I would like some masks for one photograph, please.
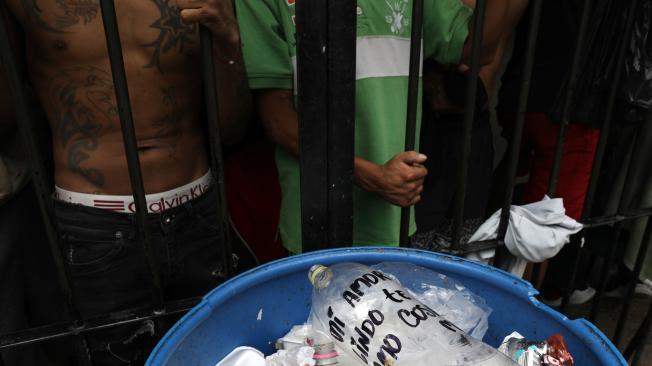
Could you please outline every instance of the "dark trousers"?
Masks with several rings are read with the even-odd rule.
[[[437,251],[450,246],[454,197],[457,190],[457,173],[462,164],[461,147],[463,115],[457,114],[444,114],[434,115],[426,109],[421,133],[421,152],[428,156],[425,166],[428,170],[428,175],[424,181],[424,190],[421,195],[423,199],[414,207],[418,231],[413,238],[413,246],[422,249]],[[490,191],[490,185],[493,169],[493,140],[488,111],[478,111],[473,126],[471,141],[471,153],[467,181],[462,241],[467,241],[484,220],[486,207]]]
[[[0,207],[0,335],[9,334],[27,328],[41,326],[65,321],[64,304],[57,282],[54,264],[43,227],[43,222],[32,186],[30,184]],[[65,341],[58,341],[8,349],[0,352],[0,365],[8,366],[67,365],[72,352],[67,350]]]
[[[63,256],[70,269],[77,305],[84,318],[130,309],[153,309],[151,279],[138,234],[134,215],[114,212],[56,201],[55,206],[58,228],[61,238]],[[201,197],[159,214],[148,214],[148,220],[152,233],[152,247],[153,257],[160,275],[166,302],[204,295],[222,281],[222,234],[218,223],[215,190],[211,189]],[[142,365],[156,343],[172,324],[173,319],[168,319],[118,327],[88,335],[87,340],[94,365]]]

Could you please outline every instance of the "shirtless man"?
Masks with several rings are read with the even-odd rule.
[[[243,133],[250,108],[250,99],[241,56],[239,32],[231,0],[118,0],[116,6],[149,214],[148,218],[153,231],[154,256],[159,267],[167,300],[203,295],[220,281],[221,235],[216,218],[217,202],[211,184],[203,116],[199,37],[199,24],[207,26],[212,33],[221,110],[220,132],[225,143],[235,142]],[[132,213],[134,209],[100,8],[98,0],[6,0],[10,16],[16,23],[16,34],[23,34],[28,78],[50,123],[55,170],[55,213],[63,255],[70,269],[78,306],[84,318],[139,307],[152,307],[148,275]],[[94,365],[141,364],[155,341],[165,330],[149,321],[134,327],[118,328],[87,337]]]

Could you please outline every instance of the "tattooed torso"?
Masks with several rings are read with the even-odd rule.
[[[128,194],[130,190],[129,177],[125,160],[120,123],[98,0],[7,0],[10,8],[25,31],[28,69],[31,81],[48,118],[52,131],[57,185],[73,191],[112,194]],[[207,166],[201,123],[201,87],[198,28],[182,23],[173,0],[117,0],[116,6],[131,101],[146,190],[150,192],[159,192],[185,184],[205,173]]]

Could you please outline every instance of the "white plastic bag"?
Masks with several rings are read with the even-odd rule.
[[[423,267],[404,262],[384,262],[371,267],[390,275],[409,291],[415,298],[431,308],[448,320],[476,339],[483,339],[488,329],[488,319],[493,310],[488,306],[483,298],[474,294],[461,283],[445,275]]]
[[[357,365],[383,366],[387,365],[402,366],[429,365],[434,366],[470,365],[485,366],[515,366],[514,362],[491,347],[471,337],[431,308],[412,297],[408,291],[382,271],[354,263],[341,263],[330,267],[314,266],[310,274],[314,285],[311,321],[315,329],[329,334],[341,350],[357,361]]]

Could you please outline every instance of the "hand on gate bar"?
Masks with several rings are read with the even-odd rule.
[[[398,154],[383,165],[378,165],[360,158],[356,158],[356,170],[355,174],[356,182],[364,189],[368,191],[377,193],[387,201],[393,204],[403,207],[411,206],[420,201],[421,197],[420,195],[423,190],[423,183],[428,171],[423,165],[428,158],[424,155],[414,151],[409,151]]]
[[[240,38],[232,0],[175,0],[179,9],[182,20],[186,23],[197,23],[205,26],[210,29],[217,42],[223,42],[239,44]]]

